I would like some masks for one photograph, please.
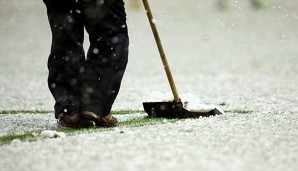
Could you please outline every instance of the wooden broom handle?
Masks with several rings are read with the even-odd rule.
[[[151,10],[149,5],[148,0],[142,0],[145,8],[150,25],[156,42],[159,52],[164,68],[170,85],[174,98],[174,99],[176,102],[180,101],[180,100],[177,89],[176,88],[174,80],[167,60],[166,55],[163,48],[159,35]]]

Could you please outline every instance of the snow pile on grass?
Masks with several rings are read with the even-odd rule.
[[[57,128],[57,122],[55,118],[50,114],[8,114],[6,115],[1,115],[0,129],[0,131],[1,129],[0,136],[11,135],[19,135],[27,133],[25,132],[30,132],[42,130],[51,130]],[[143,118],[147,116],[147,114],[137,113],[133,114],[128,114],[122,115],[124,114],[116,115],[118,114],[113,115],[120,121],[118,122],[122,122],[134,119],[138,119]],[[47,132],[43,133],[47,135]]]
[[[209,111],[214,109],[215,108],[216,108],[222,112],[223,113],[224,113],[222,109],[220,109],[220,107],[214,105],[210,105],[202,103],[199,98],[192,94],[188,93],[183,93],[185,94],[181,94],[180,97],[183,103],[184,107],[185,108],[190,111]],[[170,102],[174,100],[172,93],[164,93],[157,91],[152,91],[151,95],[149,96],[149,100],[147,101],[157,102],[161,101],[166,102]]]
[[[11,142],[11,144],[18,144],[22,142],[20,139],[13,139]]]
[[[44,138],[64,138],[66,137],[65,133],[52,130],[45,130],[41,132],[41,136]]]
[[[68,136],[62,139],[47,139],[43,141],[23,142],[16,145],[8,145],[0,146],[0,162],[1,170],[20,170],[24,171],[41,170],[79,171],[84,170],[95,171],[99,170],[124,171],[137,170],[141,171],[164,170],[179,171],[183,170],[192,171],[212,171],[216,170],[229,171],[249,171],[253,170],[278,171],[297,171],[297,157],[298,145],[297,126],[298,116],[290,112],[286,112],[279,114],[265,112],[263,113],[254,113],[247,115],[231,114],[212,117],[206,117],[198,119],[190,119],[182,120],[172,123],[159,124],[152,126],[135,127],[122,129],[118,128],[101,130],[91,133],[83,133],[72,136]],[[29,152],[24,152],[24,149]]]

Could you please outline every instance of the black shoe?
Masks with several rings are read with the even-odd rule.
[[[62,113],[60,114],[59,114],[57,123],[58,125],[58,127],[65,128],[87,128],[94,127],[95,125],[95,123],[91,120],[86,119],[82,118],[77,114],[76,114],[72,116]]]
[[[91,120],[95,122],[96,126],[103,127],[107,127],[105,128],[112,127],[116,127],[118,123],[118,122],[117,118],[114,117],[110,114],[105,116],[98,114],[92,113],[94,112],[85,111],[81,113],[81,115],[83,118]]]

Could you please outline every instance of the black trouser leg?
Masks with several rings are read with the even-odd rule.
[[[83,46],[82,46],[84,34],[84,28],[79,15],[75,12],[76,8],[74,1],[70,0],[44,0],[46,4],[47,8],[48,17],[52,33],[52,43],[51,50],[48,61],[49,76],[48,77],[48,85],[51,92],[56,102],[55,105],[55,115],[57,119],[58,113],[66,113],[70,114],[79,111],[79,99],[77,96],[77,88],[78,80],[77,75],[79,68],[83,65],[85,60]]]
[[[89,111],[104,115],[109,114],[113,103],[118,93],[123,75],[126,67],[128,55],[128,39],[126,21],[126,17],[123,0],[44,0],[47,6],[49,19],[53,36],[51,53],[48,60],[49,75],[48,82],[50,90],[56,100],[55,109],[56,118],[60,112],[67,113],[85,111]],[[83,47],[83,32],[84,26],[89,34],[90,43],[90,47],[88,51],[87,59],[85,62]]]
[[[87,7],[84,12],[85,27],[89,35],[90,45],[87,56],[87,60],[85,64],[84,72],[81,74],[82,78],[81,97],[81,110],[90,111],[104,115],[109,114],[113,103],[119,91],[121,82],[126,66],[128,58],[128,43],[129,43],[127,31],[126,16],[124,8],[124,4],[122,0],[108,0],[103,4],[93,3],[93,0],[87,0],[86,3]]]

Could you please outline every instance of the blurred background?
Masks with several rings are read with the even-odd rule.
[[[168,58],[178,90],[181,94],[186,93],[192,93],[206,103],[225,105],[225,109],[240,108],[261,110],[271,103],[278,103],[287,105],[296,101],[298,78],[298,49],[298,0],[266,0],[255,2],[248,0],[195,0],[149,0]],[[53,110],[54,101],[47,87],[47,59],[51,44],[51,34],[44,5],[42,0],[0,0],[0,110]],[[130,39],[130,50],[128,67],[124,77],[120,92],[113,108],[114,110],[129,109],[142,109],[142,102],[147,100],[152,91],[170,92],[166,78],[144,10],[140,0],[125,0]],[[83,46],[88,50],[88,35]]]

